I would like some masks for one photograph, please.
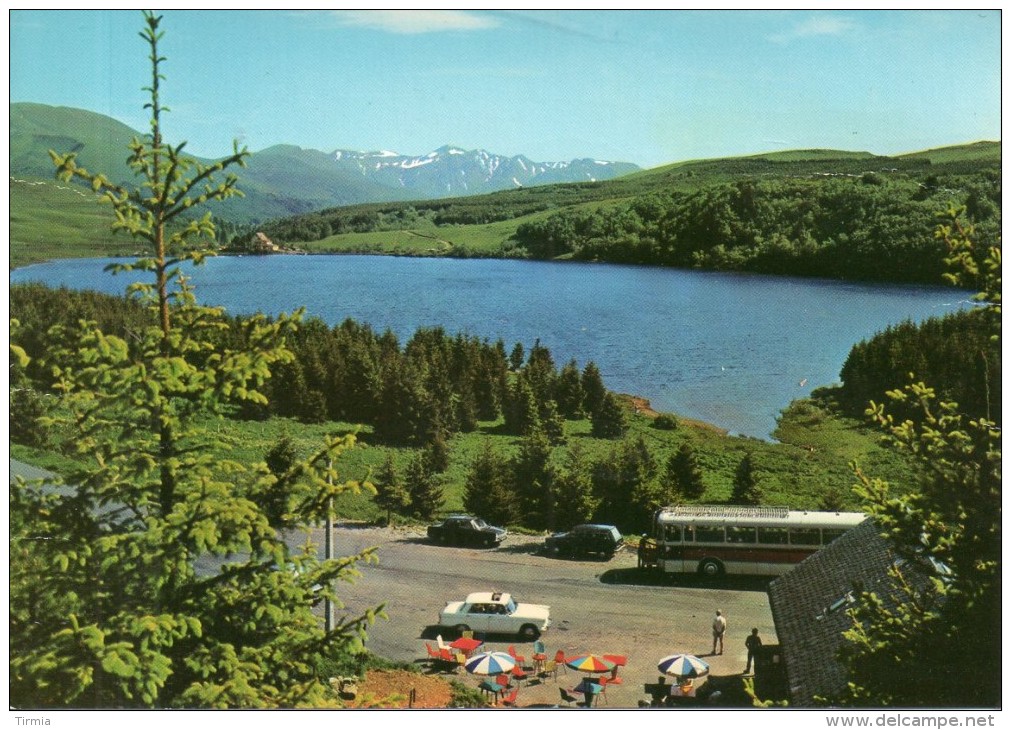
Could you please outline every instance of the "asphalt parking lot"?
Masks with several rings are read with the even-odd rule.
[[[377,655],[430,668],[424,643],[455,638],[451,630],[437,627],[438,614],[448,601],[463,599],[469,592],[494,590],[512,593],[519,601],[551,605],[552,626],[542,638],[550,657],[560,650],[568,657],[583,653],[626,655],[628,664],[619,670],[621,684],[609,686],[599,707],[636,707],[648,699],[643,685],[658,681],[657,661],[675,652],[697,654],[710,664],[709,689],[698,688],[701,695],[718,686],[735,685],[746,664],[745,638],[752,628],[758,628],[765,645],[777,643],[766,593],[767,578],[726,578],[711,582],[694,576],[672,577],[637,569],[635,552],[627,548],[611,559],[562,559],[541,554],[542,538],[511,535],[501,546],[489,550],[431,545],[420,529],[397,529],[344,526],[336,530],[336,553],[343,556],[369,546],[378,546],[379,564],[364,567],[361,581],[338,590],[350,614],[383,603],[390,619],[380,620],[369,631],[368,647]],[[522,684],[518,698],[520,706],[559,704],[559,688],[570,690],[583,676],[572,669],[562,669],[557,676]],[[712,656],[711,620],[717,608],[729,619],[724,654]],[[519,654],[530,656],[533,644],[505,636],[490,636],[485,648],[505,651],[511,643]],[[459,670],[454,674],[459,681],[476,687],[482,679]],[[313,534],[314,543],[323,545],[321,532]],[[721,702],[734,702],[724,691]]]

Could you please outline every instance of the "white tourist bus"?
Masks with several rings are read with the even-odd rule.
[[[793,511],[783,507],[762,507],[707,505],[683,505],[657,510],[654,521],[655,554],[650,562],[666,573],[698,573],[705,576],[734,575],[781,575],[810,555],[868,517],[861,512],[835,512]]]

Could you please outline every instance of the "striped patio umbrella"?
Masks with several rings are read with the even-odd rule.
[[[700,677],[709,673],[709,665],[705,662],[696,656],[688,654],[677,654],[662,658],[658,664],[658,670],[668,675],[679,677]]]
[[[486,652],[475,655],[466,661],[465,668],[469,673],[480,675],[496,675],[509,672],[516,666],[516,660],[506,652]]]
[[[581,671],[591,673],[599,673],[611,671],[615,666],[614,662],[605,659],[601,656],[590,654],[586,654],[568,658],[566,661],[566,666]]]

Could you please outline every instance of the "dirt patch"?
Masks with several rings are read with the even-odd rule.
[[[400,670],[367,670],[363,681],[359,684],[357,698],[349,703],[348,707],[361,708],[367,707],[380,708],[445,708],[450,705],[452,698],[452,687],[444,678]],[[413,702],[410,696],[414,689]]]
[[[652,419],[659,417],[661,413],[652,408],[649,400],[640,396],[624,394],[619,394],[619,398],[636,414]],[[704,422],[677,416],[678,422],[684,425],[695,429],[707,431],[723,435],[727,435],[728,431],[717,426]]]
[[[630,406],[634,413],[643,415],[649,418],[655,418],[661,414],[653,409],[648,399],[638,396],[624,394],[620,394],[618,397]]]

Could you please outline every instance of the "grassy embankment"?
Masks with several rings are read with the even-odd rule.
[[[857,461],[867,473],[891,480],[898,487],[911,483],[912,471],[899,455],[879,445],[880,434],[855,421],[834,415],[812,400],[796,401],[782,416],[776,442],[730,436],[705,424],[681,423],[674,432],[654,428],[651,416],[629,413],[631,426],[627,438],[643,438],[662,470],[668,456],[686,441],[697,451],[706,489],[702,502],[719,503],[729,499],[736,467],[746,453],[752,453],[758,467],[765,504],[788,506],[795,509],[817,509],[826,495],[835,492],[849,509],[860,507],[850,489],[855,481],[849,462]],[[321,444],[323,434],[357,430],[351,423],[304,424],[277,418],[263,422],[219,421],[210,425],[234,441],[227,458],[250,463],[262,461],[264,454],[286,433],[302,455],[308,455]],[[499,422],[483,422],[476,433],[455,435],[450,441],[450,466],[441,477],[445,496],[444,513],[463,510],[463,492],[470,465],[487,441],[504,455],[516,452],[521,439],[500,433]],[[410,449],[388,447],[371,443],[371,428],[359,429],[359,447],[343,455],[339,467],[347,478],[362,479],[377,472],[390,453],[403,474],[413,453]],[[567,421],[568,444],[555,449],[552,458],[560,466],[570,445],[578,443],[591,462],[601,459],[620,443],[591,437],[589,421]],[[367,495],[347,495],[337,504],[343,519],[374,521],[384,516]],[[59,472],[68,465],[63,456],[12,445],[12,456]]]

